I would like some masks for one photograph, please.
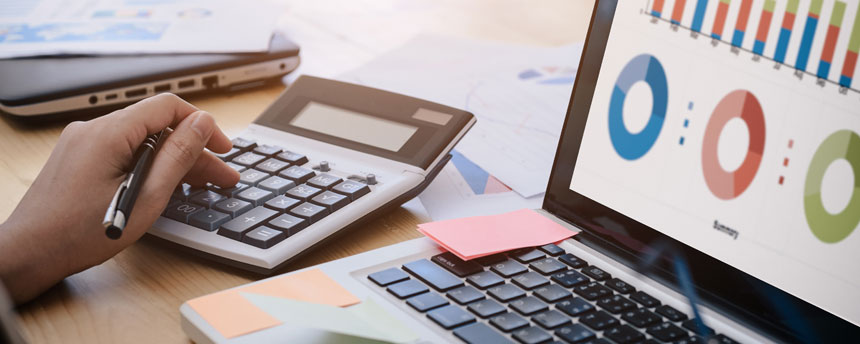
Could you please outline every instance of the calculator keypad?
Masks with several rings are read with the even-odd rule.
[[[186,184],[179,185],[162,216],[263,249],[269,248],[321,220],[371,191],[367,184],[326,173],[317,173],[309,167],[302,167],[310,161],[304,154],[286,150],[279,146],[258,144],[252,140],[235,137],[232,148],[228,153],[214,154],[240,173],[240,182],[232,188],[223,188],[210,184],[203,188],[194,188]]]

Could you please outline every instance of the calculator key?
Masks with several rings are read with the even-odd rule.
[[[663,322],[663,323],[656,325],[651,326],[647,328],[646,332],[654,337],[659,340],[665,342],[671,342],[688,336],[688,332],[668,322]]]
[[[248,184],[237,183],[235,186],[227,188],[223,188],[213,184],[208,184],[206,189],[213,191],[222,195],[226,197],[235,197],[239,193],[250,187]]]
[[[624,311],[631,309],[636,308],[636,304],[624,297],[619,295],[615,295],[598,300],[597,304],[601,307],[614,314],[618,314]]]
[[[312,198],[310,202],[323,206],[327,208],[332,212],[338,210],[350,202],[347,196],[342,195],[329,191],[325,191],[320,194]]]
[[[464,310],[461,307],[453,305],[448,305],[434,310],[427,313],[428,317],[439,325],[446,329],[450,329],[470,323],[475,322],[475,317]]]
[[[303,201],[307,201],[318,194],[322,192],[322,190],[318,188],[313,187],[306,184],[301,184],[287,191],[286,195]]]
[[[611,278],[611,275],[603,270],[595,266],[589,266],[582,269],[583,273],[597,281],[603,281]]]
[[[510,304],[511,308],[524,315],[529,315],[547,310],[548,308],[547,304],[532,296],[528,296],[514,300]]]
[[[586,299],[592,301],[608,296],[612,294],[611,290],[607,288],[601,284],[594,282],[589,282],[591,283],[579,285],[573,288],[574,292]]]
[[[667,318],[667,320],[675,322],[687,320],[688,316],[682,312],[668,305],[663,305],[656,308],[655,312]]]
[[[378,285],[382,287],[387,286],[387,285],[409,279],[409,277],[406,273],[401,270],[397,268],[390,268],[385,270],[373,273],[368,275],[368,279],[369,279]]]
[[[661,322],[661,317],[648,310],[644,308],[639,308],[624,312],[621,317],[622,319],[635,326],[641,328],[652,325]]]
[[[182,202],[173,206],[165,212],[165,216],[167,217],[183,223],[188,223],[189,217],[194,214],[201,211],[205,210],[205,207],[199,205]]]
[[[267,158],[266,156],[253,153],[254,152],[246,152],[234,158],[231,162],[244,166],[249,167],[254,165]]]
[[[569,253],[567,253],[560,256],[559,257],[560,260],[573,268],[578,269],[587,266],[587,262],[576,256]]]
[[[230,215],[209,209],[204,210],[194,214],[189,217],[189,224],[196,227],[209,231],[213,231],[219,228],[223,224],[231,219]]]
[[[593,329],[598,330],[602,330],[619,324],[619,321],[607,312],[600,310],[601,311],[592,312],[585,315],[580,318],[579,321]]]
[[[498,286],[492,287],[488,289],[488,293],[492,296],[500,301],[505,302],[524,296],[526,293],[521,289],[511,284],[504,284]]]
[[[604,336],[619,344],[625,344],[629,343],[638,342],[645,339],[645,335],[644,335],[632,327],[626,324],[624,325],[618,326],[610,328],[604,332]]]
[[[558,256],[564,253],[564,250],[558,246],[554,244],[548,244],[543,246],[539,247],[540,250],[553,257]]]
[[[634,292],[636,289],[624,281],[617,278],[613,278],[606,281],[605,285],[619,293],[624,294],[628,294]]]
[[[464,277],[483,271],[483,267],[472,261],[465,261],[450,252],[446,252],[433,256],[430,260],[445,268],[459,277]]]
[[[276,194],[284,194],[288,190],[296,186],[295,182],[276,176],[272,176],[260,182],[257,186],[259,188],[271,191]]]
[[[690,319],[683,322],[681,326],[697,334],[702,335],[707,337],[712,336],[716,332],[711,328],[705,325],[702,325],[702,331],[700,331],[698,327],[695,319]]]
[[[428,292],[413,297],[407,300],[407,304],[408,304],[419,312],[423,312],[443,306],[450,304],[445,298],[434,292]]]
[[[458,278],[442,268],[426,259],[420,259],[403,265],[403,269],[431,286],[437,290],[441,291],[445,291],[462,286],[463,282]]]
[[[460,327],[453,331],[454,335],[463,341],[468,344],[494,344],[498,343],[502,344],[507,343],[512,343],[509,339],[505,337],[485,324],[481,323],[472,324]]]
[[[259,206],[223,224],[218,231],[218,234],[236,240],[241,240],[243,234],[258,225],[275,216],[278,212]]]
[[[568,269],[565,265],[554,258],[545,258],[534,261],[530,264],[531,268],[541,273],[542,274],[547,275]]]
[[[171,197],[185,202],[189,201],[190,197],[204,190],[201,188],[196,188],[186,183],[182,183],[175,189]]]
[[[278,230],[264,226],[260,226],[250,231],[243,236],[242,241],[248,244],[255,246],[259,248],[266,249],[278,243],[287,237],[285,233],[279,230]]]
[[[289,214],[306,220],[311,224],[319,221],[326,216],[330,214],[330,212],[327,208],[310,203],[306,202],[292,208],[289,212]]]
[[[562,311],[571,316],[578,316],[594,309],[593,305],[580,297],[576,297],[572,299],[567,299],[560,302],[556,304],[556,308]]]
[[[514,338],[521,343],[528,344],[533,344],[542,343],[551,340],[552,336],[545,331],[537,327],[528,327],[518,330],[513,333]]]
[[[279,160],[272,158],[270,158],[256,165],[254,168],[261,171],[272,174],[275,174],[280,171],[289,166],[289,163]]]
[[[343,180],[341,178],[327,174],[320,174],[313,177],[307,181],[307,184],[323,189],[329,189],[338,183],[339,183]]]
[[[534,295],[538,297],[547,302],[553,303],[572,296],[571,292],[564,288],[556,284],[552,284],[545,286],[541,287],[534,290]]]
[[[512,282],[525,289],[530,290],[544,285],[549,284],[549,280],[537,273],[532,271],[530,271],[523,274],[518,275],[512,278]]]
[[[233,218],[253,208],[252,204],[248,202],[234,198],[230,198],[216,204],[213,209],[226,213]]]
[[[332,191],[349,196],[353,201],[370,192],[370,188],[364,183],[359,182],[350,180],[347,180],[336,185],[332,189]]]
[[[308,158],[305,155],[293,152],[288,151],[284,151],[276,155],[276,158],[289,162],[294,165],[302,165],[308,162]]]
[[[502,313],[506,311],[505,307],[494,300],[490,299],[484,299],[479,301],[471,303],[467,306],[469,310],[477,315],[482,318],[486,318]]]
[[[271,156],[281,152],[283,150],[281,147],[273,145],[259,145],[253,149],[253,152],[262,155]]]
[[[508,259],[504,261],[494,264],[490,269],[503,277],[508,278],[517,274],[522,273],[527,271],[527,268],[524,266],[511,259]]]
[[[556,282],[567,288],[570,288],[577,285],[586,283],[590,281],[590,279],[584,275],[575,270],[567,270],[565,271],[559,272],[552,275],[551,279]]]
[[[315,174],[312,170],[298,166],[291,166],[286,169],[281,171],[279,174],[279,176],[286,178],[300,184],[305,182],[314,176]]]
[[[504,283],[504,279],[494,273],[490,271],[483,271],[478,273],[470,275],[467,279],[469,283],[481,289],[486,289],[490,287]]]
[[[307,220],[303,219],[287,214],[282,214],[268,222],[270,223],[267,224],[271,227],[285,232],[288,237],[294,235],[304,229],[308,227],[309,223]]]
[[[480,300],[485,298],[484,294],[479,291],[471,286],[464,286],[451,290],[447,294],[447,296],[458,303],[464,305],[476,301]]]
[[[232,141],[233,147],[237,148],[243,151],[246,151],[254,148],[257,144],[255,140],[248,139],[239,137],[232,139]]]
[[[536,249],[527,249],[527,251],[515,253],[511,255],[513,258],[522,263],[528,263],[538,259],[544,258],[545,254],[541,251]]]
[[[564,326],[555,331],[555,334],[560,337],[564,340],[570,343],[581,343],[595,338],[596,334],[581,324],[575,324]]]
[[[233,158],[239,154],[241,153],[240,149],[233,147],[228,152],[224,153],[219,153],[209,152],[223,161],[227,161]]]
[[[240,173],[247,169],[247,167],[229,161],[225,163],[227,165],[238,172],[240,172]]]
[[[661,303],[660,301],[648,294],[642,291],[638,291],[631,294],[630,297],[632,300],[637,302],[648,308],[659,306]]]
[[[549,329],[555,328],[564,325],[571,323],[570,317],[556,310],[550,310],[533,316],[532,320],[536,323],[544,328]]]
[[[261,181],[269,177],[270,175],[264,172],[254,169],[249,169],[240,173],[240,183],[247,184],[253,186],[257,185]]]
[[[249,202],[255,206],[261,206],[267,201],[274,197],[274,195],[272,192],[255,187],[249,187],[249,188],[239,193],[236,197],[243,200]]]
[[[286,212],[289,209],[303,202],[299,200],[281,195],[264,202],[266,203],[263,205],[271,209],[278,210],[282,212]]]
[[[400,282],[390,285],[387,289],[389,292],[399,298],[404,299],[423,293],[427,292],[429,289],[425,285],[418,281],[412,279]]]
[[[505,332],[510,332],[528,325],[529,321],[514,313],[511,312],[499,315],[492,318],[490,322],[492,325]]]
[[[225,199],[225,197],[217,193],[212,191],[206,190],[195,195],[190,198],[190,202],[201,205],[211,208],[215,204]]]

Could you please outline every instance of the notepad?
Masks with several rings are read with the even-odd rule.
[[[520,248],[539,246],[560,241],[577,234],[529,208],[496,215],[471,217],[420,224],[418,230],[444,248],[464,260],[468,260]]]

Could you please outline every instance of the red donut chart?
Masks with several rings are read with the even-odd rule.
[[[756,97],[750,92],[743,90],[737,90],[728,94],[722,99],[714,110],[707,125],[704,137],[702,152],[702,164],[705,181],[711,192],[718,198],[725,200],[734,199],[743,193],[751,183],[756,174],[761,162],[765,143],[765,122],[762,108]],[[726,171],[719,163],[717,152],[720,135],[726,124],[733,118],[739,118],[745,122],[749,132],[749,147],[743,163],[735,171]]]

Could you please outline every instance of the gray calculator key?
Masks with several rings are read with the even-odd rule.
[[[262,206],[265,202],[274,197],[274,195],[272,192],[255,187],[251,187],[237,194],[237,198],[244,200],[251,203],[255,206]]]
[[[238,183],[234,186],[229,188],[223,188],[213,184],[208,184],[206,188],[210,190],[220,194],[226,197],[235,197],[239,192],[243,191],[250,186],[246,184]]]
[[[264,172],[254,169],[249,169],[240,173],[240,182],[245,184],[252,185],[252,186],[256,185],[263,180],[269,177],[270,175]]]
[[[173,191],[172,197],[180,200],[184,202],[188,201],[190,197],[204,190],[200,188],[193,187],[186,183],[182,183]]]
[[[253,208],[252,204],[248,202],[234,198],[230,198],[216,204],[213,209],[226,213],[234,218],[239,215]]]
[[[260,182],[256,187],[274,192],[276,194],[284,194],[288,190],[296,186],[295,182],[276,176],[272,176]]]
[[[295,207],[289,211],[290,214],[307,220],[311,223],[317,222],[326,216],[330,214],[330,212],[327,208],[310,203],[306,202]]]
[[[339,183],[343,180],[341,178],[327,174],[320,174],[315,176],[307,181],[307,184],[323,189],[329,189],[338,183]]]
[[[274,174],[289,166],[289,163],[279,160],[272,158],[270,158],[256,165],[255,168],[262,171],[269,173]]]
[[[342,195],[329,191],[324,191],[324,192],[312,198],[311,201],[312,202],[319,205],[324,206],[333,212],[339,209],[348,204],[350,200],[347,196]]]
[[[245,151],[252,149],[257,145],[255,140],[248,139],[239,137],[232,139],[233,148],[234,147],[240,149],[240,150]]]
[[[168,209],[165,213],[165,216],[180,222],[187,223],[190,216],[205,209],[205,207],[198,205],[188,203],[184,202],[181,202]]]
[[[227,222],[220,227],[217,234],[236,240],[241,240],[243,234],[258,225],[275,216],[277,212],[260,206],[253,209],[248,212],[238,216],[232,220]]]
[[[308,221],[288,214],[282,214],[269,222],[268,225],[271,227],[285,232],[287,236],[291,236],[297,233],[308,226]]]
[[[349,196],[351,200],[355,200],[364,195],[370,192],[370,188],[365,184],[360,182],[349,180],[347,180],[334,186],[331,190],[335,192],[343,194]]]
[[[247,167],[231,162],[226,162],[227,165],[235,170],[240,173],[247,169]]]
[[[318,188],[313,187],[306,184],[301,184],[287,191],[286,195],[303,201],[307,201],[318,194],[322,192],[322,190]]]
[[[252,152],[245,152],[232,160],[234,163],[245,166],[252,166],[267,158],[266,156],[257,154]]]
[[[239,148],[232,147],[228,152],[224,153],[216,153],[212,152],[212,154],[224,161],[227,161],[238,155],[241,152]]]
[[[223,224],[231,219],[229,215],[210,209],[195,213],[189,217],[189,224],[196,227],[209,231],[213,231],[219,228]]]
[[[302,201],[292,198],[281,195],[267,201],[264,205],[268,208],[284,212],[289,209],[298,204]]]
[[[281,152],[283,150],[281,147],[273,145],[259,145],[253,149],[253,152],[259,154],[269,156],[271,156]]]
[[[313,170],[298,166],[291,166],[286,169],[280,172],[279,176],[292,180],[297,183],[303,183],[311,178],[315,175]]]
[[[282,231],[264,226],[261,226],[252,230],[244,235],[242,241],[248,244],[264,249],[271,247],[286,238],[286,234]]]
[[[291,164],[298,165],[302,165],[308,162],[308,158],[305,155],[298,153],[287,151],[277,154],[276,158],[286,161],[290,162]]]
[[[193,203],[205,206],[211,208],[215,204],[226,198],[218,193],[212,191],[206,190],[195,195],[191,197],[189,201]]]

